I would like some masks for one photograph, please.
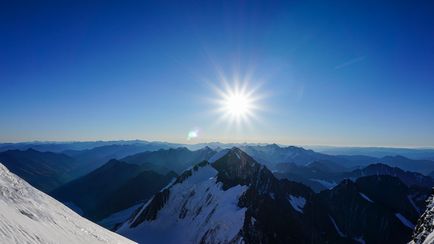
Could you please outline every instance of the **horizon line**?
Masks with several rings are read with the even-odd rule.
[[[211,143],[230,144],[259,144],[270,145],[275,144],[279,146],[287,146],[310,147],[318,147],[341,148],[381,148],[404,149],[417,149],[421,150],[426,149],[430,150],[430,149],[434,150],[434,146],[397,146],[375,145],[348,145],[314,144],[292,144],[272,142],[250,142],[246,141],[242,142],[228,142],[218,141],[196,142],[179,142],[159,140],[133,139],[116,139],[98,140],[94,140],[90,139],[88,140],[39,140],[17,141],[13,142],[9,141],[0,141],[0,144],[22,144],[29,143],[27,144],[36,143],[54,144],[65,143],[75,143],[98,142],[131,142],[136,141],[140,142],[157,143],[177,144],[186,145],[213,144]]]

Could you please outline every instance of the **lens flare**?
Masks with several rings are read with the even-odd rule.
[[[187,140],[191,140],[198,137],[199,135],[199,130],[197,129],[196,129],[189,131],[189,132],[187,136]]]

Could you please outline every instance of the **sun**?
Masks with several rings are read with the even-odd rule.
[[[256,119],[256,114],[259,108],[258,103],[259,96],[255,94],[256,89],[253,89],[249,87],[247,82],[241,83],[236,81],[232,82],[222,82],[223,86],[218,88],[214,87],[217,94],[218,98],[214,100],[218,104],[216,112],[220,115],[219,122],[226,122],[230,125],[234,124],[238,126],[239,128],[245,125],[250,125],[253,119]]]
[[[240,93],[236,93],[234,94],[230,94],[224,98],[224,108],[229,115],[236,118],[245,116],[250,113],[251,113],[251,106],[252,108],[251,100],[246,94]]]

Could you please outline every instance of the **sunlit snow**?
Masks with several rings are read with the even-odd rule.
[[[8,171],[7,168],[0,164],[0,243],[132,243],[131,241],[105,229],[83,218],[56,200],[34,188],[17,176]]]
[[[240,196],[247,188],[246,186],[236,186],[224,191],[221,184],[216,181],[216,177],[217,171],[209,165],[196,171],[182,183],[175,184],[169,188],[170,192],[168,201],[165,204],[162,209],[158,211],[157,218],[151,221],[145,221],[135,227],[131,227],[125,223],[117,232],[141,243],[199,243],[205,238],[206,242],[217,243],[225,243],[230,241],[237,236],[243,225],[246,208],[238,208],[238,200]]]

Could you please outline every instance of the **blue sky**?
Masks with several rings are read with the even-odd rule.
[[[187,1],[159,2],[121,1],[115,2],[44,1],[27,3],[0,3],[0,141],[130,139],[163,140],[177,142],[234,141],[267,142],[302,145],[395,146],[434,146],[434,17],[432,4],[420,1],[389,4],[376,1],[294,1],[285,3],[273,1],[257,2],[253,1],[193,2]],[[208,101],[218,96],[211,85],[221,86],[221,73],[230,81],[247,77],[250,87],[258,87],[255,94],[264,98],[257,102],[262,108],[248,125],[234,126],[219,120],[219,115],[214,112],[216,105]],[[188,131],[199,128],[199,136],[191,141],[186,140]]]

